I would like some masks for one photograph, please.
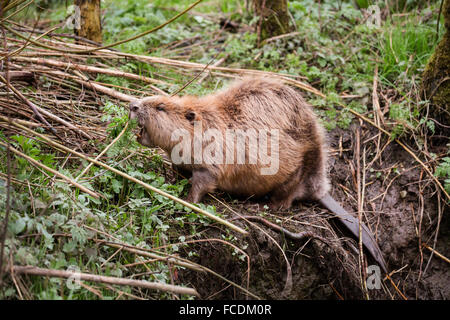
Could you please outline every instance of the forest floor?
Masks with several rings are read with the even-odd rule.
[[[429,103],[420,97],[421,72],[444,30],[443,23],[437,32],[440,1],[387,1],[380,7],[381,25],[371,24],[367,10],[356,8],[351,1],[289,0],[289,9],[297,31],[261,42],[255,30],[259,21],[242,1],[204,1],[182,16],[156,32],[100,51],[94,45],[72,38],[70,29],[60,27],[70,14],[62,3],[49,1],[47,9],[31,4],[1,25],[8,40],[0,46],[11,54],[3,70],[27,72],[33,76],[0,87],[0,216],[8,225],[0,274],[2,281],[1,299],[193,299],[193,294],[91,281],[74,286],[57,277],[47,277],[49,270],[76,270],[86,274],[194,288],[202,299],[450,299],[450,220],[448,216],[450,181],[449,139],[442,124],[426,116]],[[196,210],[183,205],[176,199],[185,199],[190,187],[188,180],[174,172],[170,162],[160,149],[142,147],[135,141],[135,124],[127,122],[129,99],[158,94],[204,95],[226,86],[232,80],[255,72],[282,80],[297,88],[314,108],[326,130],[330,149],[329,175],[332,183],[332,195],[352,214],[362,213],[363,220],[374,234],[388,265],[389,274],[381,274],[379,284],[370,281],[372,258],[359,259],[358,244],[326,211],[313,203],[298,203],[288,212],[269,211],[266,199],[238,199],[220,191],[206,197]],[[189,6],[191,1],[102,1],[103,45],[126,39],[162,24]],[[250,232],[245,236],[202,214],[203,210]],[[267,221],[294,233],[309,232],[297,240],[266,225]],[[30,275],[19,266],[41,267],[42,275]],[[36,106],[51,127],[41,124],[29,104]],[[99,161],[90,168],[88,156]],[[161,196],[159,189],[175,198]],[[13,184],[7,188],[8,176]]]

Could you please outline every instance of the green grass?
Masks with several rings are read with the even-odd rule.
[[[409,78],[416,76],[422,71],[432,52],[436,44],[436,31],[435,26],[419,25],[413,21],[408,21],[398,25],[388,25],[385,31],[381,42],[382,54],[382,60],[380,72],[386,84],[395,83],[399,77],[403,76]]]

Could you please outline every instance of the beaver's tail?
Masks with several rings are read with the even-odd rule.
[[[359,230],[359,220],[351,215],[337,202],[327,193],[324,197],[319,200],[319,203],[329,210],[334,213],[347,228],[358,238],[360,233]],[[370,253],[375,260],[381,267],[387,274],[387,267],[381,251],[374,238],[372,234],[365,224],[361,222],[361,229],[362,243]]]

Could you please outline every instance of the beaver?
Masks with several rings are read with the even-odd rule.
[[[327,150],[324,130],[311,107],[298,91],[279,80],[262,77],[251,77],[237,81],[227,88],[216,93],[200,97],[187,95],[183,96],[151,96],[130,102],[130,119],[136,119],[140,130],[136,138],[141,145],[152,147],[158,146],[168,153],[176,167],[192,173],[190,190],[186,200],[197,204],[204,195],[217,189],[231,194],[259,197],[269,195],[271,209],[289,209],[295,200],[308,200],[317,201],[336,215],[341,221],[355,236],[359,238],[359,221],[347,212],[329,195],[330,185],[327,175]],[[380,250],[373,236],[367,227],[361,222],[363,244],[386,273],[387,268]]]

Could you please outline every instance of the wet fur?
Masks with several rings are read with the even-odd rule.
[[[155,96],[142,99],[132,103],[131,118],[137,118],[139,125],[144,128],[140,141],[144,145],[160,147],[170,154],[177,141],[171,141],[171,133],[178,128],[183,128],[189,131],[193,137],[193,121],[201,121],[204,129],[215,128],[223,133],[227,129],[279,129],[279,171],[273,175],[260,175],[261,164],[200,164],[182,165],[181,167],[192,172],[192,188],[187,200],[199,202],[204,194],[218,189],[234,194],[245,196],[261,196],[269,193],[274,207],[288,209],[294,200],[318,200],[328,192],[329,184],[326,174],[327,153],[324,132],[311,108],[305,101],[299,92],[277,80],[262,78],[247,78],[232,84],[228,89],[202,97],[191,96],[175,97]],[[224,143],[224,148],[230,147]],[[245,154],[248,158],[248,149]]]

